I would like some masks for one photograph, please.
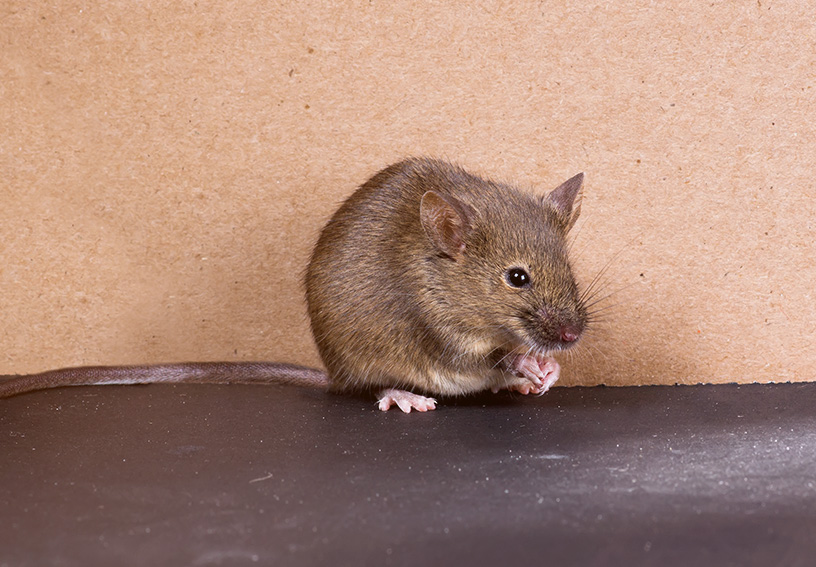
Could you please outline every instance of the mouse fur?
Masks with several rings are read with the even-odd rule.
[[[525,352],[543,356],[570,346],[586,327],[587,315],[568,257],[566,234],[579,215],[581,175],[573,179],[569,190],[542,197],[525,193],[509,185],[484,179],[444,161],[422,158],[405,160],[380,171],[346,200],[322,231],[305,275],[306,297],[314,337],[334,390],[392,388],[441,395],[459,395],[507,385],[511,358]],[[453,226],[422,209],[429,196],[455,212]],[[506,281],[506,271],[517,266],[528,272],[532,283],[525,289],[512,288]],[[455,232],[459,221],[461,241],[448,247],[449,232]],[[432,234],[434,221],[442,234]]]

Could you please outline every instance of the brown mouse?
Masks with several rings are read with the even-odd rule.
[[[395,404],[403,411],[429,411],[437,404],[431,395],[454,396],[487,390],[542,394],[558,379],[560,367],[550,354],[573,346],[587,327],[588,313],[568,259],[566,237],[579,215],[583,174],[576,175],[545,196],[533,196],[506,184],[482,179],[444,161],[416,157],[397,163],[377,173],[344,202],[321,232],[305,276],[306,297],[313,335],[327,372],[287,364],[242,362],[72,368],[0,380],[0,398],[34,390],[71,385],[201,382],[216,383],[296,383],[338,391],[377,391],[381,411]]]

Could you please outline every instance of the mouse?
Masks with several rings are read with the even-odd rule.
[[[448,161],[425,157],[409,158],[382,169],[353,192],[340,206],[319,234],[303,278],[308,316],[314,341],[326,371],[275,362],[203,362],[133,366],[99,366],[59,369],[36,374],[4,377],[0,384],[0,398],[37,390],[75,385],[174,383],[259,383],[292,384],[338,392],[372,392],[380,409],[425,412],[436,409],[438,397],[460,396],[485,391],[543,395],[559,378],[560,366],[552,354],[572,348],[586,331],[590,317],[570,261],[567,236],[580,214],[584,175],[580,172],[552,190],[540,195],[476,175]]]

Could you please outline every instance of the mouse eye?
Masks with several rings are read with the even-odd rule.
[[[522,268],[516,267],[508,269],[505,273],[505,280],[511,287],[518,288],[524,288],[530,286],[531,279],[527,271]]]

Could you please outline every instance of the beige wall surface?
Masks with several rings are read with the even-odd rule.
[[[376,170],[407,155],[429,155],[451,159],[476,172],[542,192],[580,171],[586,172],[585,201],[573,247],[581,280],[587,283],[603,269],[604,320],[565,361],[564,384],[623,384],[816,380],[814,168],[816,161],[816,20],[809,2],[451,2],[429,5],[413,2],[74,2],[7,1],[0,7],[0,373],[27,373],[61,366],[195,360],[277,360],[319,365],[308,329],[300,279],[319,229],[339,203]]]

